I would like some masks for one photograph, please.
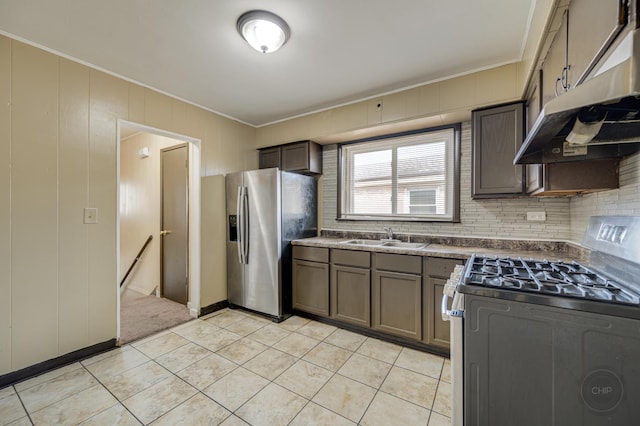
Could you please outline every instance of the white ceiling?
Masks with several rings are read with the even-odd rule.
[[[233,0],[0,0],[0,33],[37,45],[254,126],[261,125],[450,76],[521,60],[535,0]],[[242,13],[253,9],[265,9],[284,17],[291,29],[291,39],[281,50],[271,54],[262,54],[249,47],[236,31],[236,20]]]

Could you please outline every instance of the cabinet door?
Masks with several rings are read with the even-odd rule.
[[[391,334],[417,340],[422,339],[421,287],[422,277],[418,275],[375,270],[374,274],[372,302],[373,308],[373,328]]]
[[[309,168],[309,142],[302,142],[299,143],[282,146],[282,166],[283,170],[291,171],[306,170]]]
[[[259,169],[278,167],[276,168],[281,168],[281,151],[279,147],[265,149],[259,150]]]
[[[425,284],[423,304],[425,308],[425,325],[426,331],[424,335],[424,342],[436,346],[445,348],[449,348],[450,342],[450,323],[442,320],[441,313],[441,304],[444,286],[447,280],[441,278],[425,277]]]
[[[473,130],[473,198],[494,198],[520,195],[524,193],[523,182],[523,167],[519,165],[513,166],[513,160],[523,141],[524,131],[524,106],[522,102],[518,102],[506,105],[478,110],[472,112]]]
[[[553,40],[545,58],[542,68],[543,79],[542,92],[543,105],[558,95],[564,92],[562,85],[562,78],[567,62],[567,12],[565,11],[562,19],[562,23]]]
[[[293,262],[293,308],[303,311],[324,316],[329,316],[329,265],[325,263],[312,262],[294,259]]]
[[[371,323],[370,306],[370,289],[371,285],[370,280],[370,269],[350,267],[337,265],[331,265],[331,317],[335,319],[347,322],[361,326],[370,327]]]
[[[623,28],[626,22],[626,10],[623,6],[624,0],[572,0],[569,7],[568,24],[567,58],[568,68],[568,81],[571,88],[582,82],[593,66],[602,56],[611,43]]]

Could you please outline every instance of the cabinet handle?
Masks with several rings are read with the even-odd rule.
[[[568,91],[570,87],[569,83],[568,82],[568,72],[572,66],[568,65],[563,68],[563,69],[561,77],[562,77],[562,86],[565,91]]]

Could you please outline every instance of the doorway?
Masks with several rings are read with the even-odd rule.
[[[118,184],[117,241],[118,276],[121,281],[126,270],[132,270],[122,284],[118,283],[117,337],[121,345],[198,316],[200,307],[200,140],[121,120],[118,122],[117,167]],[[140,254],[141,245],[150,238],[149,246]]]

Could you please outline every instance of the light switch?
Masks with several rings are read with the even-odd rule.
[[[84,224],[97,224],[98,222],[98,209],[96,208],[84,208]]]

